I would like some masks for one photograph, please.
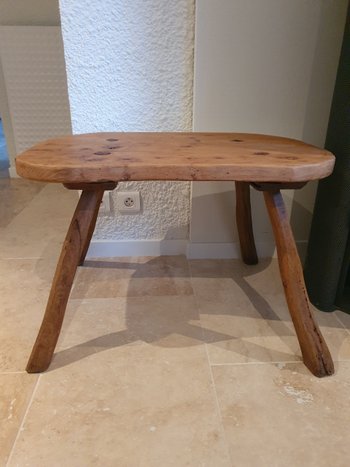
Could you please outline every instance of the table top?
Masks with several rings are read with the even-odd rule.
[[[41,142],[23,153],[16,158],[16,166],[18,174],[25,178],[39,181],[69,183],[139,180],[196,180],[201,181],[222,180],[261,182],[302,182],[326,177],[332,172],[335,158],[330,152],[292,139],[256,134],[228,133],[140,133],[98,133],[66,136]]]

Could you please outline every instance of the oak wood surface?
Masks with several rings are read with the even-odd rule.
[[[303,273],[299,257],[281,193],[278,191],[265,191],[264,196],[266,205],[270,218],[275,238],[281,275],[287,301],[289,309],[299,342],[303,358],[305,364],[313,374],[319,377],[330,375],[334,373],[334,367],[331,355],[311,310],[304,280]]]
[[[46,141],[38,144],[17,157],[16,162],[17,171],[20,176],[33,180],[64,183],[139,180],[225,180],[244,181],[291,182],[306,181],[325,177],[331,173],[334,163],[334,156],[329,152],[292,139],[264,135],[228,133],[93,133],[95,134],[72,135]]]
[[[45,371],[49,366],[60,332],[70,292],[78,264],[80,263],[87,250],[94,228],[96,220],[98,208],[101,202],[103,194],[103,189],[96,189],[94,190],[83,191],[74,214],[62,248],[61,254],[57,265],[44,317],[26,369],[28,373],[33,373]]]
[[[250,192],[250,185],[246,182],[235,182],[236,200],[236,221],[240,244],[242,258],[245,264],[252,265],[257,264],[258,260],[254,238],[251,213]]]

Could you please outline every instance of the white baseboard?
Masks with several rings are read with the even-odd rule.
[[[239,246],[235,243],[194,243],[188,242],[187,247],[186,256],[190,259],[215,259],[236,258],[240,258],[240,253]]]
[[[18,174],[17,173],[15,166],[10,166],[8,170],[9,170],[9,174],[10,178],[20,178]]]
[[[218,259],[241,258],[240,247],[238,243],[233,242],[231,243],[189,243],[187,247],[187,257],[190,259]],[[276,256],[275,245],[271,242],[256,242],[258,257],[263,258]]]
[[[173,255],[177,255],[186,254],[187,240],[118,240],[114,241],[110,240],[92,240],[90,247],[87,254],[88,258],[97,257],[121,257],[129,256],[133,257],[138,256],[150,256]]]
[[[192,243],[186,240],[119,240],[115,241],[107,240],[92,240],[87,256],[89,258],[97,257],[150,256],[173,255],[185,255],[190,259],[219,259],[240,258],[240,251],[238,243]],[[274,243],[270,242],[256,242],[257,251],[260,258],[272,257],[276,257],[276,251]],[[307,241],[301,241],[296,243],[302,259],[305,256]]]

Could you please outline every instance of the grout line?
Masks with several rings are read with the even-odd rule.
[[[251,362],[242,362],[222,363],[211,363],[211,366],[231,366],[252,365],[257,365],[278,364],[286,364],[303,363],[303,361],[301,360],[293,360],[291,361],[265,361],[259,362],[261,361]]]
[[[27,407],[22,419],[22,421],[18,430],[16,437],[12,446],[8,460],[5,467],[9,466],[12,459],[15,448],[20,435],[23,430],[24,425],[30,408],[34,399],[35,395],[36,394],[40,379],[42,375],[40,374],[35,385],[31,396]]]
[[[214,401],[217,415],[218,419],[220,432],[226,449],[227,455],[230,461],[231,465],[233,465],[233,459],[232,459],[228,441],[223,423],[222,415],[217,393],[216,388],[209,356],[208,348],[207,344],[204,339],[203,339],[204,346],[207,359],[209,373],[213,395],[214,395]],[[189,268],[191,284],[193,292],[194,299],[197,309],[199,316],[199,322],[202,334],[203,337],[204,338],[204,334],[200,318],[200,312],[198,304],[198,300],[197,295],[192,283],[192,277],[193,279],[192,272],[190,263],[187,259],[188,266]]]
[[[0,375],[18,374],[25,374],[28,372],[24,371],[0,371]]]
[[[44,258],[40,256],[37,256],[33,257],[0,257],[0,261],[11,260],[35,260],[44,259]]]
[[[215,404],[220,426],[221,432],[226,448],[227,453],[232,466],[234,465],[230,450],[228,441],[225,428],[224,427],[221,409],[218,397],[215,383],[213,374],[212,367],[209,360],[209,354],[207,345],[205,342],[205,349],[207,356],[210,376],[212,388],[214,395]]]

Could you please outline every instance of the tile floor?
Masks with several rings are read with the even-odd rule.
[[[57,186],[36,184],[18,180],[0,180],[0,294],[1,298],[0,357],[0,466],[62,467],[115,466],[119,467],[272,466],[348,466],[350,457],[350,316],[339,312],[330,314],[316,313],[336,363],[336,375],[321,380],[312,376],[301,362],[299,349],[287,310],[275,260],[262,260],[257,267],[247,267],[237,260],[188,260],[184,257],[132,258],[90,260],[78,271],[57,351],[50,369],[40,376],[25,374],[24,368],[40,323],[60,246],[76,201],[76,194]]]

